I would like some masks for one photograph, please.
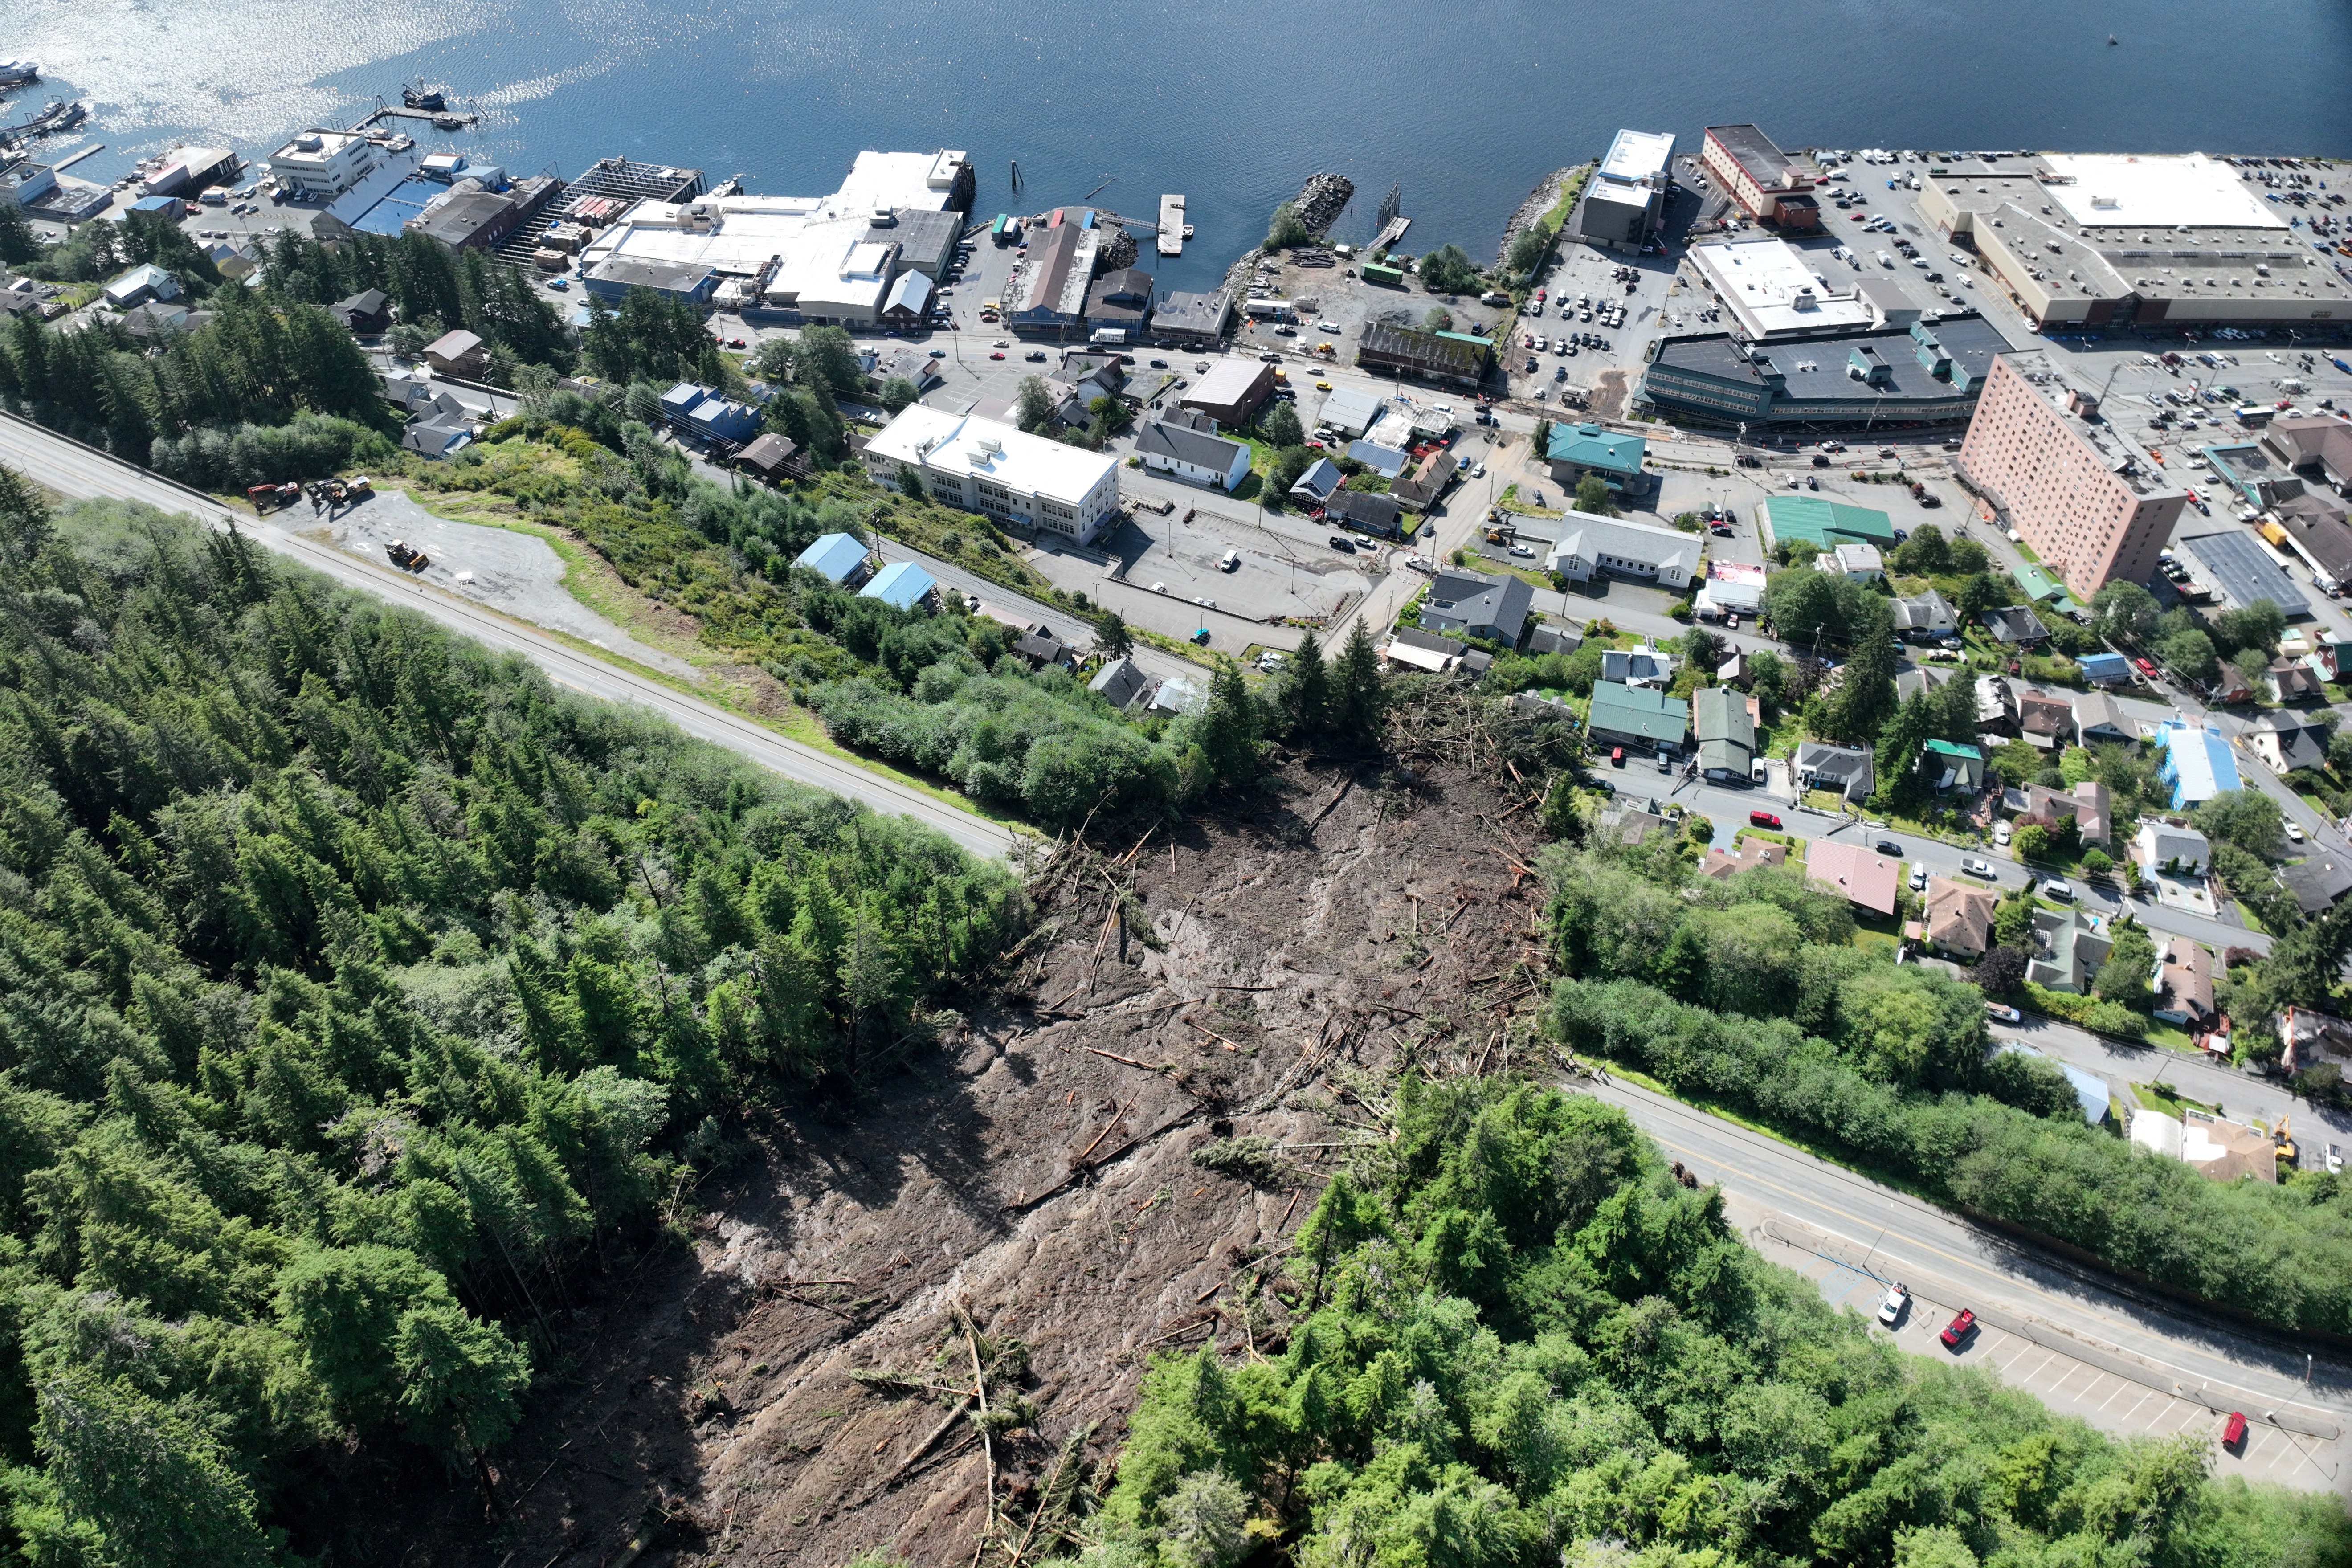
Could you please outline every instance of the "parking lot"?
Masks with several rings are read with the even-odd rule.
[[[1967,1302],[1939,1300],[1922,1283],[1891,1337],[1905,1352],[1990,1369],[2002,1383],[2031,1394],[2061,1415],[2073,1415],[2116,1436],[2162,1437],[2184,1432],[2218,1432],[2226,1415],[2201,1400],[2176,1394],[2165,1370],[2086,1347],[2105,1367],[2042,1342],[2064,1337],[2043,1328],[2034,1338],[1981,1322],[1957,1352],[1942,1346],[1938,1335]],[[2338,1479],[2337,1441],[2267,1424],[2251,1408],[2248,1437],[2236,1452],[2214,1445],[2218,1473],[2305,1489],[2334,1489]],[[1832,1305],[1874,1315],[1888,1282],[1882,1273],[1792,1245],[1764,1230],[1753,1237],[1768,1258],[1811,1279]],[[2133,1368],[2135,1376],[2108,1369],[2116,1364]]]

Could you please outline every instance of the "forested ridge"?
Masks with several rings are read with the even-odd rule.
[[[2336,1498],[2209,1479],[2203,1436],[2114,1442],[1976,1372],[1906,1355],[1822,1300],[1811,1282],[1759,1258],[1726,1226],[1716,1192],[1683,1189],[1621,1110],[1499,1079],[1406,1080],[1396,1094],[1393,1139],[1329,1185],[1284,1261],[1267,1309],[1286,1342],[1269,1357],[1229,1365],[1209,1350],[1156,1358],[1084,1568],[1225,1568],[1270,1544],[1305,1568],[1734,1568],[1742,1564],[1892,1564],[1898,1568],[2316,1568],[2352,1558],[2352,1531]]]
[[[918,1045],[1025,918],[1018,884],[925,830],[783,784],[639,714],[558,695],[531,669],[276,563],[250,542],[121,503],[77,503],[52,518],[20,478],[0,469],[0,1456],[9,1503],[0,1559],[57,1564],[261,1564],[301,1547],[350,1489],[436,1455],[462,1487],[512,1426],[576,1279],[614,1249],[647,1247],[749,1106],[847,1085]]]

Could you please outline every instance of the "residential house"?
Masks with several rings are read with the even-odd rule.
[[[1895,630],[1912,641],[1938,640],[1958,635],[1958,618],[1955,610],[1936,589],[1931,588],[1916,596],[1895,598],[1893,608]]]
[[[152,300],[168,301],[178,299],[183,291],[177,279],[169,270],[153,264],[142,264],[129,270],[105,286],[103,295],[105,301],[118,310],[124,310]]]
[[[1023,659],[1034,670],[1051,665],[1059,666],[1070,663],[1074,654],[1064,643],[1039,629],[1026,633],[1015,641],[1011,651]]]
[[[2112,945],[2110,938],[2092,927],[2093,917],[2075,908],[2060,910],[2037,910],[2032,917],[2036,952],[2029,962],[2028,979],[2049,989],[2074,993],[2083,993],[2107,956]]]
[[[2062,751],[2074,737],[2075,726],[2073,703],[2068,698],[2026,688],[2017,692],[2017,723],[2021,738],[2039,750]]]
[[[1329,495],[1325,501],[1324,520],[1378,537],[1395,540],[1403,538],[1403,508],[1391,496],[1342,489]]]
[[[1557,653],[1565,654],[1576,652],[1582,646],[1582,637],[1570,630],[1538,626],[1528,634],[1527,652],[1531,656]]]
[[[1547,444],[1546,458],[1551,477],[1565,489],[1572,489],[1585,474],[1599,474],[1611,492],[1640,492],[1646,484],[1643,465],[1646,443],[1641,436],[1611,432],[1597,424],[1558,422],[1550,426]]]
[[[1181,677],[1170,677],[1159,682],[1152,689],[1144,708],[1146,714],[1175,716],[1197,711],[1206,705],[1206,690],[1195,680]]]
[[[1928,880],[1923,925],[1926,942],[1935,951],[1971,960],[1982,956],[1992,945],[1997,897],[1990,889],[1937,876]]]
[[[1874,793],[1874,761],[1869,749],[1804,741],[1798,746],[1791,763],[1796,778],[1802,788],[1827,790],[1837,794],[1848,804],[1859,803]]]
[[[2075,697],[2073,705],[2075,730],[2079,743],[2087,747],[2104,743],[2131,743],[2137,741],[2137,730],[2114,698],[2103,692],[2085,692]]]
[[[877,599],[901,610],[929,606],[938,588],[935,580],[914,562],[896,562],[884,566],[859,592],[859,596]]]
[[[1423,628],[1455,632],[1516,647],[1531,608],[1533,589],[1523,578],[1483,574],[1445,567],[1436,574],[1420,614]]]
[[[735,467],[772,484],[800,477],[805,472],[805,458],[792,440],[775,432],[766,432],[754,438],[736,456]]]
[[[2269,1134],[2196,1110],[2186,1110],[2179,1121],[2152,1108],[2135,1108],[2127,1113],[2126,1134],[2130,1142],[2187,1163],[2210,1179],[2230,1184],[2249,1176],[2266,1182],[2276,1181],[2276,1147]]]
[[[1450,450],[1439,450],[1431,453],[1417,465],[1392,482],[1390,491],[1402,505],[1425,511],[1444,490],[1458,469],[1458,462]]]
[[[879,400],[893,380],[905,380],[912,385],[919,395],[941,384],[940,362],[933,359],[928,353],[910,344],[896,344],[859,354],[868,395]]]
[[[837,587],[854,589],[864,584],[873,569],[866,544],[852,534],[833,531],[819,537],[795,558],[793,565],[815,571]]]
[[[1730,688],[1708,687],[1694,692],[1691,705],[1698,763],[1703,774],[1713,783],[1748,783],[1757,736],[1747,697]]]
[[[2124,655],[2110,653],[2092,653],[2079,656],[2076,661],[2077,669],[2083,679],[2095,686],[2115,686],[2129,684],[2135,678],[2132,664]]]
[[[2013,605],[1986,610],[1981,616],[1982,623],[1992,637],[2001,644],[2020,648],[2028,648],[2046,642],[2051,634],[2030,605]]]
[[[1318,458],[1313,461],[1291,488],[1289,493],[1314,507],[1323,506],[1344,483],[1345,474],[1328,458]]]
[[[152,301],[121,313],[121,324],[133,337],[149,343],[160,342],[173,334],[191,331],[213,318],[214,311],[192,311],[179,304]]]
[[[2176,810],[2195,806],[2221,794],[2242,787],[2230,746],[2215,728],[2176,718],[2163,721],[2151,742],[2164,752],[2158,778],[2171,789],[2170,806]]]
[[[1930,692],[1954,679],[1958,673],[1951,668],[1916,664],[1900,671],[1895,679],[1898,700],[1907,700],[1912,695]]]
[[[1135,436],[1134,449],[1147,469],[1228,491],[1242,483],[1251,471],[1252,452],[1248,445],[1180,423],[1156,418],[1144,424]]]
[[[1937,793],[1963,792],[1972,794],[1983,789],[1986,759],[1976,746],[1932,739],[1923,742],[1916,766],[1917,772]]]
[[[2273,700],[2281,703],[2287,703],[2325,699],[2324,685],[2318,673],[2303,663],[2282,658],[2264,670],[2264,684]]]
[[[2105,847],[2112,843],[2114,815],[2112,796],[2106,786],[2093,780],[2085,780],[2074,786],[2073,793],[2080,841],[2085,847]]]
[[[661,395],[661,403],[667,421],[675,432],[706,441],[740,447],[758,432],[761,412],[746,404],[728,398],[716,388],[681,381]]]
[[[1698,868],[1700,876],[1718,880],[1727,880],[1746,871],[1762,866],[1780,867],[1786,865],[1787,852],[1785,846],[1759,837],[1742,840],[1731,852],[1710,846]]]
[[[2200,831],[2186,825],[2155,817],[2143,818],[2128,849],[2129,856],[2147,872],[2164,871],[2201,876],[2210,863],[2210,843]]]
[[[1667,819],[1658,814],[1636,808],[1613,807],[1602,810],[1599,821],[1601,829],[1610,841],[1627,846],[1639,846],[1653,835],[1668,828]]]
[[[2255,716],[2242,731],[2243,744],[2274,772],[2283,774],[2298,769],[2324,767],[2330,731],[2305,715],[2267,709]]]
[[[1897,910],[1897,891],[1904,873],[1900,861],[1877,854],[1860,844],[1815,839],[1808,849],[1807,879],[1841,894],[1860,908],[1891,918]]]
[[[2323,849],[2300,862],[2283,868],[2276,872],[2277,880],[2294,899],[2305,915],[2315,916],[2329,910],[2352,890],[2352,865],[2331,851]]]
[[[1976,677],[1975,685],[1978,725],[1980,731],[2014,735],[2016,727],[2017,701],[2013,689],[2004,676],[1983,674]]]
[[[1454,668],[1462,659],[1467,646],[1461,641],[1411,628],[1396,628],[1381,650],[1387,658],[1398,665],[1432,673],[1444,673]]]
[[[1602,649],[1601,679],[1634,686],[1654,686],[1663,688],[1672,683],[1675,666],[1675,658],[1653,647],[1645,646],[1628,650]]]
[[[457,328],[446,333],[425,349],[426,363],[436,374],[463,379],[478,379],[488,367],[488,348],[476,333]]]
[[[403,428],[401,444],[403,448],[434,460],[447,460],[473,442],[471,420],[465,416],[435,412],[410,420]]]
[[[390,297],[383,289],[368,289],[330,306],[329,312],[356,336],[376,335],[387,331],[394,321]]]
[[[1875,546],[1864,542],[1846,542],[1836,544],[1832,551],[1814,556],[1813,565],[1816,570],[1842,574],[1851,581],[1865,584],[1874,583],[1884,574],[1883,557]]]
[[[2221,705],[2239,705],[2254,701],[2255,689],[2242,672],[2231,662],[2224,660],[2218,664],[2216,678],[2206,686],[2206,695],[2210,702]]]
[[[2196,1030],[2216,1017],[2213,992],[2214,961],[2210,951],[2185,937],[2159,933],[2158,955],[2151,984],[2154,994],[2153,1016],[2168,1023]]]
[[[1623,746],[1646,752],[1680,751],[1688,731],[1690,705],[1686,700],[1668,698],[1654,690],[1602,680],[1593,686],[1588,722],[1593,745],[1608,747]]]
[[[1089,682],[1089,689],[1102,697],[1116,709],[1126,710],[1148,697],[1151,684],[1150,677],[1130,658],[1120,658],[1105,664]]]

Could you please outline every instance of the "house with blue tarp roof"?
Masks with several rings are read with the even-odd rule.
[[[885,566],[860,592],[859,596],[878,599],[898,609],[911,609],[922,605],[930,598],[936,589],[935,579],[913,562],[898,562]]]
[[[2229,745],[2217,730],[2176,719],[2165,721],[2151,742],[2164,753],[2158,777],[2171,791],[2169,804],[2175,810],[2200,805],[2221,794],[2242,788]]]
[[[793,565],[813,569],[838,586],[855,588],[863,582],[870,565],[866,545],[853,534],[835,532],[820,536],[794,560]]]

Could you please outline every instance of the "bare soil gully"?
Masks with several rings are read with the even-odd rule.
[[[1006,983],[924,1067],[865,1094],[846,1114],[776,1121],[721,1194],[705,1188],[691,1259],[671,1253],[582,1312],[565,1377],[542,1394],[495,1467],[502,1520],[457,1486],[357,1546],[356,1560],[505,1568],[658,1568],[704,1563],[834,1565],[884,1546],[921,1565],[972,1564],[993,1505],[1002,1519],[988,1562],[1010,1563],[1065,1451],[1098,1463],[1117,1447],[1150,1355],[1212,1342],[1236,1357],[1278,1347],[1287,1314],[1276,1291],[1286,1239],[1312,1207],[1336,1145],[1380,1137],[1379,1117],[1349,1090],[1406,1052],[1441,1070],[1496,1071],[1525,1047],[1542,967],[1528,798],[1465,768],[1421,778],[1290,763],[1254,815],[1066,850],[1036,879],[1039,923]],[[1288,1147],[1243,1179],[1195,1164],[1195,1149],[1255,1134]],[[986,1443],[967,1410],[977,1380],[1006,1429]],[[1060,1515],[1049,1509],[1019,1562],[1048,1554]]]

